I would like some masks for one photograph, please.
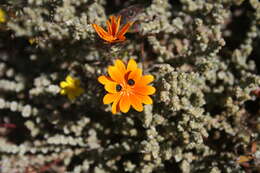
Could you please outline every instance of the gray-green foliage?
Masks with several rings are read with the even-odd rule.
[[[91,26],[92,22],[104,26],[112,2],[103,0],[27,0],[25,4],[20,1],[12,1],[11,6],[15,7],[17,17],[10,17],[6,28],[0,31],[3,37],[0,41],[0,106],[1,122],[16,124],[17,128],[13,129],[0,128],[1,173],[23,172],[29,167],[39,170],[42,166],[60,159],[60,164],[51,165],[52,172],[133,172],[138,173],[165,172],[245,172],[244,168],[236,162],[237,158],[245,153],[253,141],[259,141],[260,124],[258,99],[250,93],[260,87],[260,81],[254,56],[259,56],[260,18],[260,3],[256,0],[195,0],[179,0],[181,1],[154,0],[142,10],[135,19],[138,23],[138,32],[132,33],[125,42],[114,45],[102,43]],[[145,106],[144,112],[138,113],[132,110],[124,115],[112,115],[110,106],[101,104],[105,92],[97,81],[98,76],[105,73],[107,66],[117,58],[127,60],[134,57],[146,73],[152,73],[156,79],[153,84],[157,90],[153,98],[154,104]],[[73,103],[59,93],[59,82],[65,79],[67,73],[79,78],[86,92]],[[247,16],[247,30],[232,29],[233,22],[241,22],[245,19],[237,19],[236,15]],[[32,38],[36,40],[31,46],[28,42],[24,47],[19,47],[20,42],[14,42],[21,39],[27,41]],[[254,103],[258,108],[246,107],[248,101]],[[242,153],[237,153],[238,148],[244,149]],[[253,163],[252,170],[257,168],[257,164]]]

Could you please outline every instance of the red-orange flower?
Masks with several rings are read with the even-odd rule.
[[[130,22],[126,23],[120,30],[120,26],[121,16],[119,16],[118,15],[117,20],[115,16],[111,16],[110,18],[110,22],[108,19],[106,23],[107,25],[107,31],[106,31],[102,28],[96,24],[92,24],[92,26],[95,30],[99,36],[101,38],[107,42],[112,43],[120,42],[125,40],[126,39],[124,35],[126,33],[133,23],[134,22]]]
[[[125,64],[121,60],[117,59],[115,62],[114,66],[108,66],[108,72],[109,76],[100,76],[98,79],[99,82],[104,85],[105,89],[108,93],[104,96],[103,101],[104,104],[108,104],[112,103],[112,113],[114,114],[120,111],[125,113],[129,111],[131,105],[135,110],[140,112],[143,111],[143,104],[152,104],[153,102],[149,95],[153,95],[156,91],[154,87],[147,85],[155,79],[152,75],[142,75],[142,70],[137,67],[137,63],[132,58],[128,63],[126,68]]]

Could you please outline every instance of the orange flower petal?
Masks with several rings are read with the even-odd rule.
[[[126,94],[122,96],[119,103],[120,110],[125,113],[127,113],[129,111],[130,107],[130,101],[129,96],[130,95]]]
[[[118,94],[117,98],[115,100],[112,105],[112,113],[115,114],[120,111],[119,104],[118,104],[120,100],[121,96],[121,94]]]
[[[134,109],[140,112],[143,111],[143,106],[140,99],[136,96],[133,94],[129,96],[131,105],[132,105]]]
[[[92,24],[92,26],[100,37],[105,40],[109,42],[111,42],[114,38],[102,28],[95,24]]]
[[[115,62],[115,66],[117,67],[120,72],[120,73],[124,74],[126,72],[126,68],[125,65],[121,60],[117,59]]]
[[[115,101],[119,94],[120,93],[109,93],[105,95],[103,99],[103,103],[105,104],[109,104]]]
[[[112,27],[110,22],[109,21],[109,20],[106,21],[108,33],[111,35],[112,35]]]
[[[124,74],[121,73],[117,67],[113,66],[109,66],[108,68],[108,72],[111,78],[118,83],[123,83],[124,79]]]
[[[121,16],[118,16],[115,30],[115,35],[113,36],[116,36],[119,30],[121,21]]]
[[[133,23],[132,22],[128,22],[127,24],[123,26],[119,32],[118,32],[116,36],[119,38],[125,35],[125,34],[131,26]]]
[[[102,39],[106,41],[106,42],[113,43],[115,39],[110,37],[103,37]]]
[[[110,77],[102,75],[103,76],[98,77],[98,81],[102,84],[105,85],[107,83],[114,82]]]
[[[121,42],[125,40],[127,38],[124,36],[120,36],[122,37],[117,37],[118,41],[117,39],[117,42]]]
[[[110,83],[106,83],[105,86],[105,90],[110,93],[117,93],[116,88],[117,83],[113,82],[108,82]]]
[[[147,85],[147,84],[151,83],[154,79],[155,78],[151,75],[144,75],[144,77],[143,75],[141,79],[143,83]]]
[[[137,64],[135,60],[134,59],[130,59],[127,65],[127,71],[135,71],[137,68]]]
[[[112,43],[116,43],[124,41],[124,38],[123,40],[121,39],[115,38],[118,40],[113,40]]]
[[[155,93],[156,89],[154,87],[150,86],[135,86],[133,89],[134,92],[141,95],[151,95]]]
[[[139,95],[137,96],[141,99],[142,103],[147,104],[153,104],[153,101],[150,96],[144,95]]]
[[[144,86],[150,83],[154,80],[154,77],[151,75],[146,75],[142,76],[136,83],[136,86]]]
[[[138,80],[139,82],[139,80],[142,76],[142,70],[138,68],[136,70],[131,72],[128,77],[128,79],[132,79],[137,82]]]
[[[96,24],[92,24],[92,26],[100,37],[102,38],[109,35],[105,30]]]
[[[116,26],[117,28],[116,23],[116,17],[114,16],[110,16],[111,23],[112,31],[112,35],[115,36]]]

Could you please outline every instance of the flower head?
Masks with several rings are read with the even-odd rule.
[[[0,8],[0,23],[5,23],[6,21],[6,15],[5,11]]]
[[[101,38],[107,42],[112,43],[120,42],[125,40],[125,34],[133,23],[134,22],[130,22],[126,23],[120,30],[120,26],[121,16],[119,16],[118,15],[117,20],[115,16],[111,16],[110,18],[110,22],[108,19],[106,23],[107,25],[107,31],[106,31],[102,28],[96,24],[92,24],[92,26],[95,30],[99,36]]]
[[[60,82],[60,88],[61,86],[60,94],[63,95],[67,95],[70,100],[73,100],[84,92],[84,89],[80,87],[80,81],[79,79],[75,79],[68,75],[69,76],[67,76],[65,81]]]
[[[124,112],[124,113],[128,112],[131,106],[136,110],[140,112],[143,111],[143,104],[152,104],[153,102],[149,95],[155,94],[155,88],[147,84],[151,83],[155,78],[151,75],[142,75],[142,70],[137,67],[135,60],[131,59],[128,63],[126,68],[124,63],[120,60],[116,60],[114,66],[108,66],[108,72],[109,76],[100,76],[98,79],[99,82],[104,85],[105,89],[108,93],[104,96],[103,101],[104,104],[108,104],[112,103],[112,113],[114,114],[120,111]]]

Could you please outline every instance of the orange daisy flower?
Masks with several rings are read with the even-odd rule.
[[[118,15],[117,20],[115,16],[111,16],[110,18],[110,22],[108,19],[106,23],[107,25],[107,31],[106,31],[102,28],[96,24],[92,24],[92,26],[95,30],[99,36],[101,38],[107,42],[112,43],[120,42],[125,40],[126,39],[124,35],[126,33],[133,23],[134,22],[129,22],[124,25],[121,29],[119,29],[120,27],[121,16],[119,16]]]
[[[142,75],[142,70],[137,67],[137,63],[132,58],[128,63],[126,68],[125,64],[121,60],[117,59],[115,62],[114,66],[108,66],[108,72],[109,76],[100,76],[98,79],[99,82],[104,85],[105,89],[108,93],[104,96],[103,101],[104,104],[108,104],[112,103],[112,113],[114,114],[120,111],[127,113],[131,106],[136,110],[140,112],[143,111],[143,104],[152,104],[153,102],[149,95],[154,94],[156,90],[154,87],[147,85],[155,79],[152,75]]]

